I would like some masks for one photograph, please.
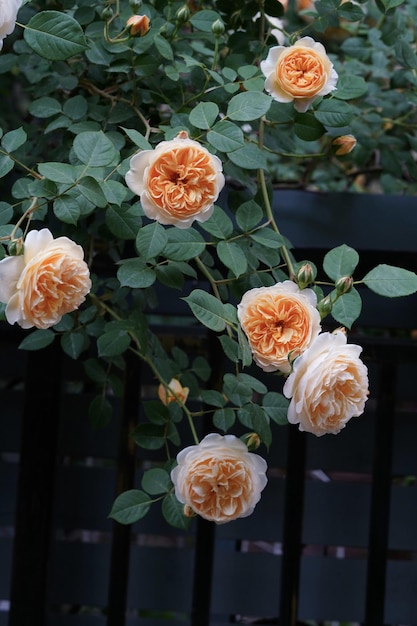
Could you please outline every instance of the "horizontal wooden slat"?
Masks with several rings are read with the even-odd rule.
[[[281,565],[281,556],[264,553],[243,553],[220,550],[216,550],[214,565],[212,599],[212,612],[219,614],[265,615],[269,616],[278,615]]]
[[[350,546],[357,547],[362,546],[366,548],[368,540],[368,530],[370,507],[370,485],[361,483],[318,482],[312,481],[306,481],[305,494],[303,529],[303,543],[328,546]]]
[[[300,596],[299,619],[350,621],[363,621],[366,583],[366,560],[304,557],[301,564]]]
[[[387,570],[385,622],[389,624],[417,624],[417,562],[411,562],[407,563],[395,561],[388,561]]]
[[[128,602],[129,609],[144,609],[165,611],[188,612],[191,608],[191,595],[193,571],[193,561],[194,555],[192,550],[185,548],[181,549],[138,547],[134,546],[131,551],[129,579]]]

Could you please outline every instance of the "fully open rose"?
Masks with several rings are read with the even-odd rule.
[[[284,386],[284,395],[291,400],[288,412],[288,422],[299,425],[299,429],[320,436],[327,433],[338,434],[351,418],[359,416],[363,413],[368,394],[368,379],[367,368],[359,357],[363,348],[357,345],[347,343],[346,334],[340,330],[331,333],[322,333],[314,342],[294,363],[293,369]]]
[[[7,320],[10,324],[18,323],[22,328],[36,327],[40,329],[46,329],[58,323],[63,315],[77,309],[90,291],[91,284],[88,266],[83,259],[83,248],[66,237],[53,238],[52,234],[47,228],[39,231],[30,231],[25,239],[23,255],[6,257],[0,263],[0,301],[7,304],[5,313]]]
[[[298,286],[291,281],[284,281],[273,286],[256,288],[245,293],[238,307],[238,317],[241,325],[249,341],[255,363],[267,372],[279,370],[283,372],[289,372],[291,368],[290,360],[297,356],[310,345],[321,330],[320,315],[316,307],[317,301],[315,293],[310,289],[300,290]]]
[[[314,41],[311,37],[303,37],[290,47],[276,46],[270,49],[267,58],[260,65],[262,71],[266,78],[265,89],[275,100],[285,103],[294,101],[294,106],[298,112],[305,112],[317,97],[327,95],[336,88],[338,76],[322,44]]]
[[[21,0],[0,0],[0,50],[2,50],[3,44],[3,39],[8,35],[12,33],[15,27],[16,20],[19,9],[21,5]]]
[[[267,465],[264,459],[258,455],[250,452],[242,441],[233,435],[221,435],[213,433],[206,436],[199,444],[185,448],[177,456],[178,465],[171,471],[171,477],[175,487],[175,495],[179,501],[205,519],[219,523],[224,523],[242,517],[248,517],[253,511],[267,482],[266,473]]]
[[[165,225],[172,224],[180,228],[189,228],[194,220],[204,222],[212,215],[214,204],[225,182],[221,160],[195,141],[188,138],[188,134],[184,130],[174,140],[163,141],[153,150],[145,150],[133,156],[130,162],[130,168],[126,175],[126,183],[132,191],[139,196],[144,211],[147,216]]]

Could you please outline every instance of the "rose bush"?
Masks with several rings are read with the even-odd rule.
[[[417,274],[385,263],[364,272],[357,251],[342,242],[326,252],[318,265],[297,255],[280,224],[272,197],[277,186],[317,191],[417,193],[415,34],[417,0],[382,0],[359,3],[330,0],[290,4],[273,0],[215,0],[204,2],[106,0],[103,6],[84,0],[67,0],[59,5],[41,0],[23,4],[13,36],[5,39],[0,61],[2,103],[0,107],[0,316],[29,330],[19,347],[34,350],[58,341],[68,358],[81,360],[93,393],[88,414],[95,427],[106,425],[124,393],[126,363],[135,358],[152,373],[139,423],[130,434],[136,444],[155,453],[152,467],[144,472],[140,487],[117,496],[110,516],[123,524],[138,520],[158,501],[168,522],[186,529],[191,511],[219,523],[250,515],[265,485],[266,456],[279,427],[289,423],[316,435],[339,432],[350,418],[364,412],[368,381],[359,346],[347,343],[346,335],[328,333],[337,325],[350,330],[360,315],[365,287],[382,296],[405,296],[417,291]],[[0,40],[12,31],[19,4],[13,0],[0,0]],[[181,346],[176,327],[170,342],[159,336],[160,312],[165,308],[162,326],[179,323],[199,339]],[[261,445],[259,456],[247,452]]]

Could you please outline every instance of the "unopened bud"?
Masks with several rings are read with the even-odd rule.
[[[190,11],[187,5],[184,5],[177,10],[175,17],[177,24],[180,25],[185,23],[189,20],[190,16]]]
[[[150,26],[150,22],[149,18],[145,15],[133,15],[126,21],[126,26],[129,30],[130,36],[144,36],[149,30]]]
[[[335,286],[337,292],[339,296],[349,293],[351,291],[353,284],[353,278],[350,276],[345,276],[340,278],[336,281]]]
[[[331,312],[332,308],[332,301],[330,296],[328,295],[319,302],[317,306],[319,312],[322,319],[328,315]]]
[[[195,511],[188,505],[186,503],[183,508],[183,513],[185,517],[190,518],[195,517],[196,515]]]
[[[102,19],[104,20],[108,20],[112,18],[114,14],[114,13],[111,7],[109,6],[108,6],[104,8],[101,14]]]
[[[261,440],[258,434],[254,432],[253,432],[245,434],[240,438],[247,447],[249,451],[253,451],[260,447],[261,441]]]
[[[220,19],[216,19],[213,23],[211,28],[212,32],[215,36],[219,36],[223,35],[225,31],[225,27],[223,21]]]
[[[183,387],[178,379],[173,378],[169,383],[168,388],[161,383],[158,388],[158,396],[162,403],[167,406],[172,402],[177,402],[178,400],[184,404],[188,397],[189,391],[189,387]]]
[[[332,141],[332,145],[338,147],[335,152],[336,156],[341,156],[345,155],[349,153],[353,150],[357,143],[356,138],[352,135],[344,135],[336,138]]]
[[[141,8],[142,4],[142,0],[129,0],[129,4],[133,12],[136,13]]]
[[[22,239],[16,239],[8,244],[8,252],[10,256],[19,256],[23,254],[24,252],[24,244]]]
[[[316,272],[312,264],[308,262],[301,266],[297,272],[296,278],[299,289],[303,289],[314,281]]]

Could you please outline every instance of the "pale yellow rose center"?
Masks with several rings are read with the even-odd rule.
[[[187,489],[189,502],[195,512],[209,519],[218,520],[230,517],[238,517],[245,509],[251,495],[252,485],[251,476],[243,462],[235,458],[218,458],[211,456],[204,459],[200,459],[190,465]]]
[[[147,190],[153,201],[161,208],[165,210],[174,217],[182,218],[196,214],[214,201],[217,194],[216,172],[213,166],[210,154],[193,146],[185,146],[176,148],[159,156],[149,168],[147,180]]]
[[[304,348],[309,339],[311,331],[311,323],[309,313],[300,301],[289,296],[267,294],[258,298],[249,305],[242,320],[242,326],[254,351],[266,358],[273,358],[285,355],[299,348]]]
[[[51,320],[59,318],[65,314],[74,310],[83,302],[84,298],[90,287],[90,281],[87,267],[84,262],[69,256],[64,256],[59,251],[50,255],[39,263],[27,266],[25,275],[20,288],[23,294],[23,306],[25,315],[28,320],[37,320],[41,325]]]
[[[279,59],[276,68],[276,77],[278,82],[283,90],[294,97],[311,97],[315,95],[322,89],[326,82],[327,78],[325,67],[321,56],[311,48],[295,47],[282,54]]]

